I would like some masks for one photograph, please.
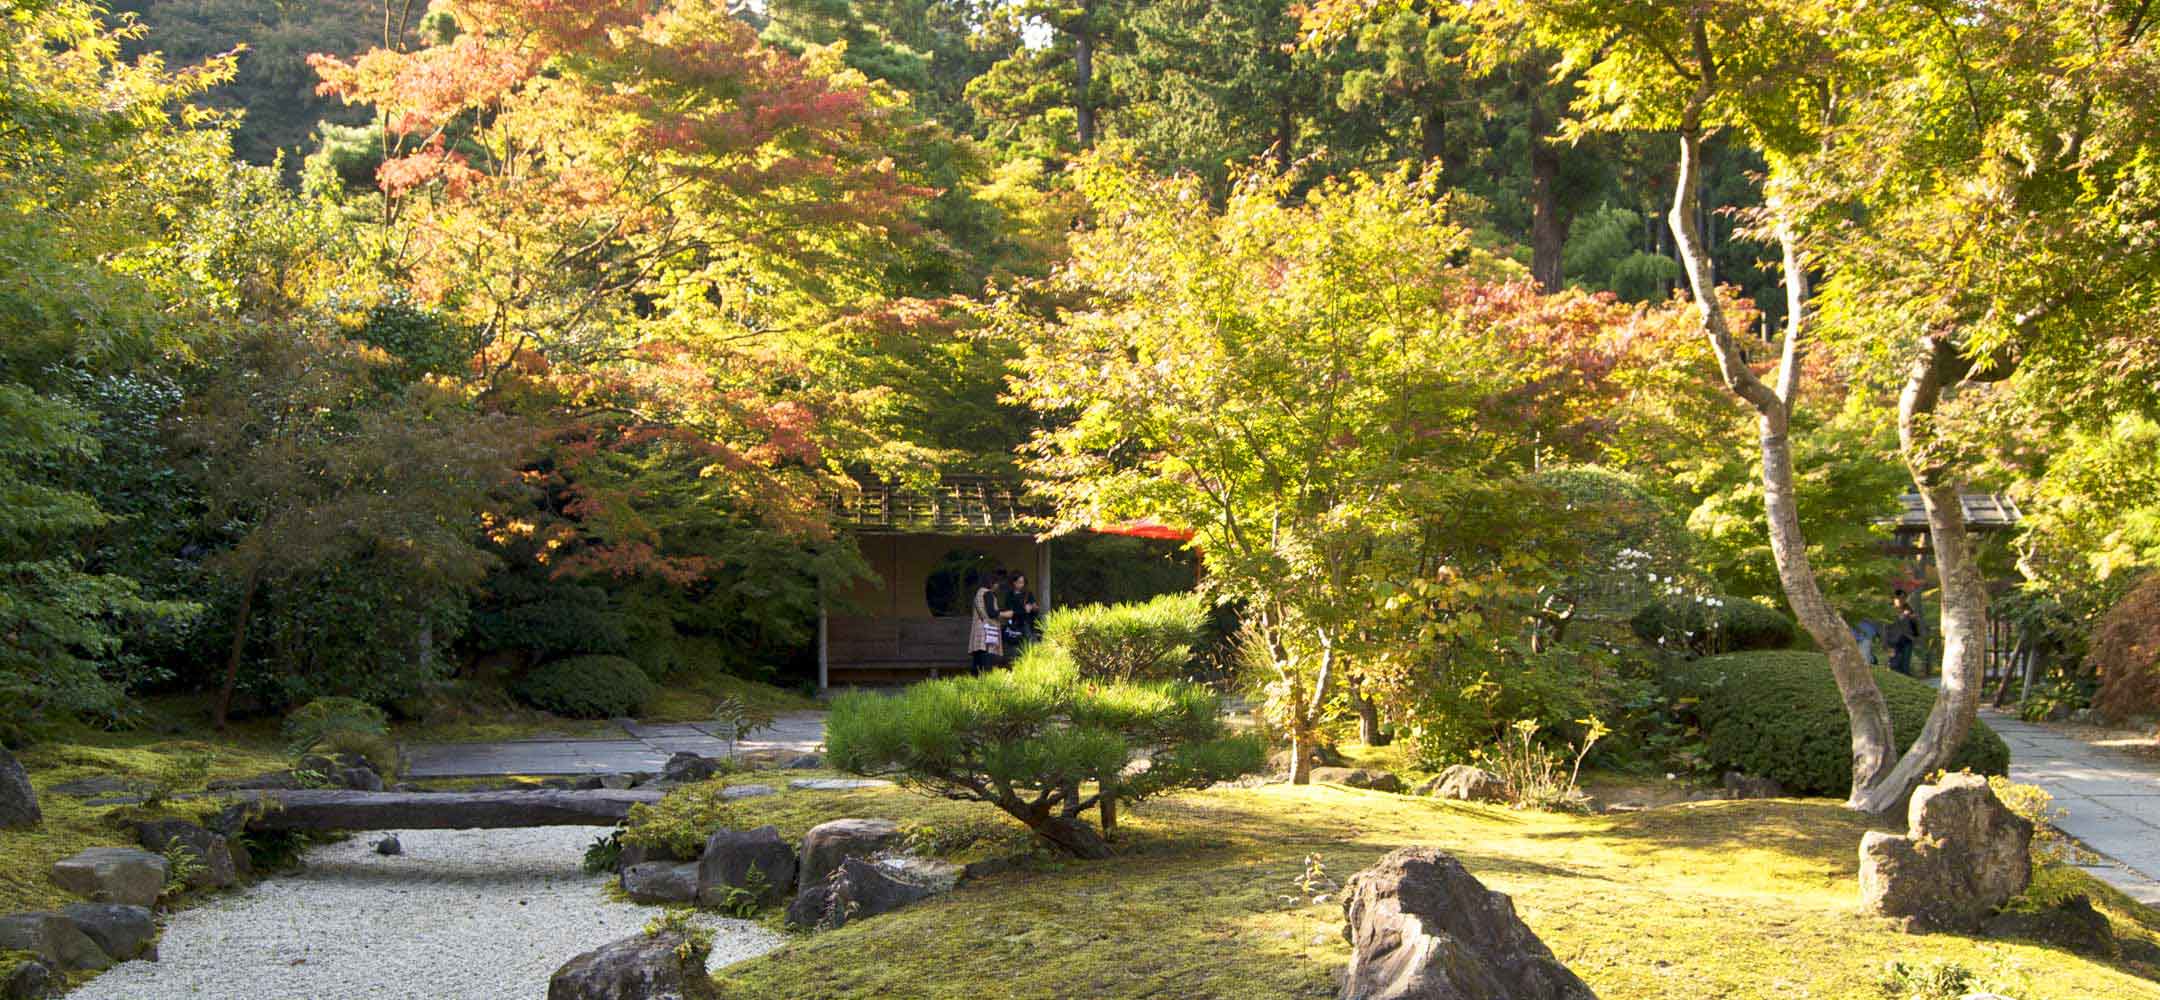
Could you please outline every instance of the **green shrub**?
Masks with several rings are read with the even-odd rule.
[[[725,783],[716,780],[696,783],[670,790],[659,803],[638,803],[630,808],[619,838],[619,844],[663,850],[674,858],[696,859],[711,835],[720,829],[735,826],[740,813],[724,795]]]
[[[1699,655],[1757,650],[1783,649],[1793,645],[1798,629],[1790,618],[1747,598],[1724,596],[1702,598],[1685,595],[1665,598],[1643,605],[1630,620],[1631,631],[1645,643],[1682,648]]]
[[[1800,651],[1759,651],[1711,657],[1683,665],[1667,675],[1665,684],[1676,699],[1692,699],[1692,711],[1704,731],[1710,759],[1717,766],[1777,780],[1793,792],[1843,796],[1851,790],[1850,725],[1826,657]],[[1938,692],[1926,683],[1878,667],[1874,672],[1891,713],[1900,753],[1918,736]],[[1948,765],[1949,770],[1967,769],[1987,776],[2007,773],[2008,746],[1983,723],[1978,721]]]
[[[1049,613],[1042,621],[1042,640],[1070,656],[1082,676],[1115,680],[1161,680],[1179,677],[1190,664],[1195,651],[1204,644],[1210,605],[1201,595],[1190,593],[1164,594],[1141,603],[1069,607]]]
[[[365,701],[351,697],[331,696],[312,700],[292,711],[285,719],[281,732],[290,752],[296,755],[313,751],[335,733],[354,733],[384,737],[388,736],[388,717],[382,709]]]
[[[1260,769],[1265,747],[1257,737],[1228,731],[1213,692],[1188,682],[1083,682],[1065,657],[1036,646],[1011,668],[981,676],[922,682],[896,694],[848,693],[834,701],[827,723],[828,759],[835,767],[858,774],[895,777],[912,786],[947,797],[990,802],[1058,849],[1080,857],[1108,857],[1102,837],[1078,816],[1100,803],[1107,828],[1114,821],[1115,806],[1179,788],[1199,788]],[[1128,772],[1129,763],[1145,757],[1147,768]]]
[[[1420,766],[1431,771],[1469,760],[1481,750],[1509,738],[1512,725],[1519,720],[1533,720],[1543,732],[1566,740],[1583,727],[1577,721],[1589,716],[1615,717],[1623,680],[1615,656],[1597,649],[1563,645],[1536,652],[1508,651],[1486,657],[1456,656],[1433,665],[1407,701],[1402,726]]]
[[[604,718],[637,714],[657,693],[656,685],[631,661],[622,657],[598,655],[573,657],[544,664],[527,673],[512,686],[512,693],[533,706],[565,717]]]

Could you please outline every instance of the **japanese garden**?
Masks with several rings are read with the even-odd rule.
[[[1596,1000],[2160,1000],[2160,6],[2129,0],[0,0],[0,1000],[871,1000]]]

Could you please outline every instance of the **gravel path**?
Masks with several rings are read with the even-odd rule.
[[[403,1000],[540,1000],[555,969],[575,955],[639,931],[658,909],[608,899],[604,878],[582,874],[578,861],[599,830],[584,827],[402,832],[403,856],[385,858],[372,852],[375,833],[310,850],[304,868],[169,917],[160,945],[161,961],[123,963],[68,996],[73,1000]],[[752,923],[715,917],[713,968],[756,956],[781,945],[782,937]]]

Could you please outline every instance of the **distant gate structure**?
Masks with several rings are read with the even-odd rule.
[[[1933,587],[1934,554],[1929,543],[1929,524],[1920,494],[1909,491],[1900,497],[1901,511],[1891,523],[1895,537],[1894,551],[1910,564],[1904,584]],[[1991,621],[1987,630],[1988,637],[1983,684],[1999,683],[1998,692],[2007,692],[2010,680],[2030,670],[2034,657],[2023,636],[2007,622]],[[2014,530],[2022,522],[2022,513],[2014,498],[2006,494],[1974,492],[1960,495],[1967,532],[1977,540]],[[1927,621],[1928,662],[1939,661],[1938,632],[1934,621]],[[1989,581],[1991,593],[2009,588],[2008,581]]]
[[[829,597],[820,616],[817,645],[820,689],[843,683],[897,683],[929,678],[968,668],[969,574],[1004,569],[1025,574],[1042,610],[1055,607],[1053,555],[1059,543],[1037,533],[1048,529],[1054,510],[1016,479],[974,475],[947,475],[931,490],[917,490],[860,477],[855,493],[829,498],[835,528],[853,536],[875,576]],[[1097,525],[1090,532],[1169,541],[1187,541],[1191,534],[1153,521]]]

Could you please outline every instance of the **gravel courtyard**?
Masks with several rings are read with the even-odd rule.
[[[601,830],[587,827],[547,827],[534,829],[401,832],[404,855],[385,858],[371,849],[382,834],[363,834],[309,851],[304,868],[168,917],[159,947],[160,962],[124,962],[68,996],[75,1000],[364,1000],[501,1000],[544,997],[553,971],[575,955],[639,931],[659,909],[609,899],[604,878],[579,871],[583,850]],[[715,917],[714,968],[774,950],[784,939],[752,923]]]

